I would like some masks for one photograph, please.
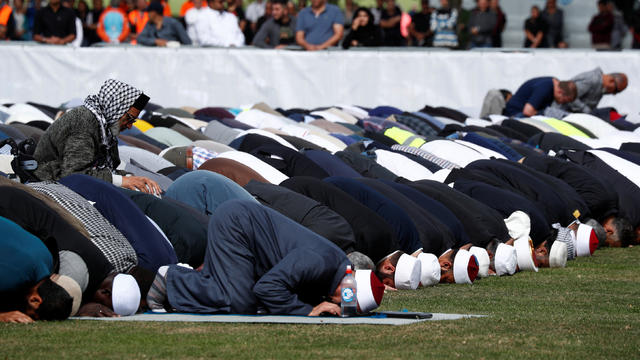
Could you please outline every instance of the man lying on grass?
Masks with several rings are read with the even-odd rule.
[[[200,313],[260,314],[317,316],[325,314],[340,315],[340,284],[345,274],[346,267],[351,264],[344,252],[332,243],[280,214],[252,201],[240,200],[230,200],[217,208],[209,224],[207,249],[202,270],[198,271],[175,265],[161,268],[147,296],[148,305],[152,310]],[[366,313],[378,307],[385,287],[371,271],[361,270],[356,273],[358,288],[357,296],[360,313]]]
[[[9,322],[28,323],[37,320],[63,320],[72,315],[78,310],[81,292],[77,284],[67,277],[53,274],[55,262],[50,252],[40,239],[32,235],[10,220],[0,217],[0,273],[0,322]]]

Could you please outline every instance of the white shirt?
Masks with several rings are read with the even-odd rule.
[[[190,9],[185,15],[185,21],[187,25],[187,32],[193,43],[200,46],[211,46],[228,47],[233,46],[240,47],[244,45],[244,36],[238,25],[238,20],[236,16],[228,12],[224,11],[220,12],[207,7],[203,7],[199,9],[195,8]]]
[[[488,158],[477,150],[473,148],[451,140],[446,140],[436,140],[425,143],[420,148],[429,152],[434,155],[447,160],[461,167],[464,167],[474,161]]]
[[[251,168],[272,184],[279,185],[283,181],[288,179],[288,176],[287,176],[267,163],[248,153],[240,151],[230,151],[219,154],[217,158],[224,158],[234,160],[243,164]]]
[[[638,186],[640,186],[640,167],[634,163],[609,152],[602,150],[589,150],[587,151],[596,156],[601,160],[624,176]]]
[[[578,124],[591,132],[599,138],[609,135],[615,135],[620,131],[612,125],[606,122],[599,118],[589,114],[577,114],[571,114],[562,119],[562,120],[573,123]]]
[[[264,1],[253,1],[247,8],[245,15],[246,19],[252,23],[256,23],[260,17],[262,17],[265,13],[266,2]]]
[[[385,150],[375,150],[377,157],[376,162],[386,168],[398,176],[400,176],[412,181],[431,179],[432,173],[427,168],[403,155]]]

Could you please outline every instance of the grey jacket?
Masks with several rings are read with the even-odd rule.
[[[38,162],[38,167],[34,174],[41,180],[56,180],[75,173],[83,173],[103,180],[112,183],[112,171],[106,163],[106,154],[107,150],[102,144],[100,126],[94,114],[85,107],[81,106],[70,110],[52,124],[41,138],[33,155]],[[114,170],[120,162],[117,146],[113,146],[110,151]]]
[[[155,39],[162,39],[170,41],[178,41],[183,45],[191,45],[192,43],[184,28],[180,22],[170,17],[164,17],[162,27],[158,30],[156,25],[149,21],[144,28],[142,32],[138,35],[137,40],[140,44],[148,46],[155,46]]]
[[[280,44],[281,38],[281,28],[283,27],[272,18],[270,18],[262,25],[257,33],[254,38],[253,43],[256,46],[262,48],[274,48]],[[294,44],[295,42],[295,37],[296,19],[292,17],[291,18],[288,26],[291,30],[291,43]],[[269,41],[267,44],[267,38]]]
[[[496,13],[490,10],[484,12],[477,9],[472,11],[469,21],[468,26],[469,30],[470,28],[477,27],[479,31],[477,35],[472,35],[471,38],[472,42],[479,44],[491,43],[493,29],[495,28],[497,22],[497,18]]]
[[[576,112],[589,113],[597,107],[604,94],[602,79],[603,71],[598,67],[595,69],[581,73],[570,79],[575,83],[577,90],[577,98],[573,102],[566,104],[558,104],[555,100],[551,107],[561,109],[570,112]]]

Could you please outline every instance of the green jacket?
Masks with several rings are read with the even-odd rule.
[[[35,151],[34,156],[38,162],[38,167],[34,174],[41,180],[58,180],[71,174],[80,173],[89,175],[103,180],[112,184],[112,174],[120,162],[117,146],[113,146],[110,151],[113,163],[110,167],[106,162],[107,149],[102,143],[99,123],[94,114],[85,107],[81,106],[70,110],[52,124],[41,138]]]

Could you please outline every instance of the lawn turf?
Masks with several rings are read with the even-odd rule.
[[[640,261],[640,247],[626,249],[600,249],[591,257],[570,261],[566,269],[541,269],[539,273],[520,273],[510,277],[481,279],[473,285],[445,285],[414,291],[404,291],[386,294],[381,309],[457,313],[487,314],[488,318],[433,322],[402,326],[234,324],[154,322],[148,323],[85,321],[72,321],[30,324],[0,324],[0,357],[7,358],[205,358],[336,358],[370,359],[381,357],[398,359],[415,358],[534,358],[617,359],[640,358],[640,287],[638,265]]]

